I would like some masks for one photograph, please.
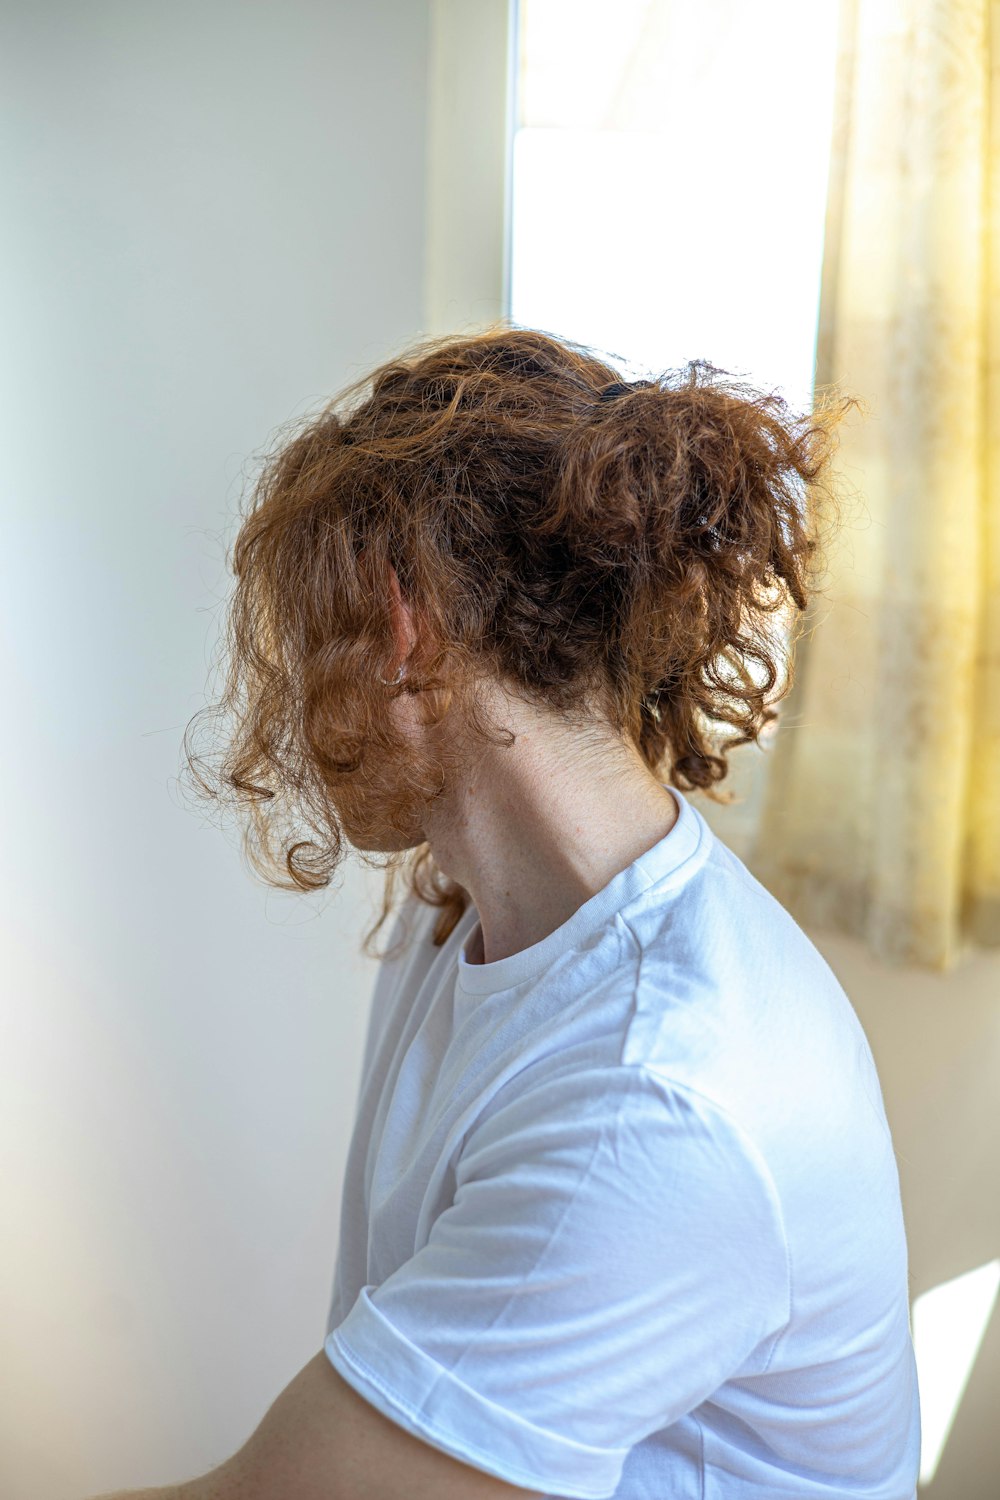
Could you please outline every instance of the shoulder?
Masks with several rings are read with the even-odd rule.
[[[838,1067],[853,1067],[862,1031],[840,982],[810,938],[786,910],[718,840],[708,860],[682,890],[658,900],[655,889],[621,913],[632,943],[634,996],[621,1058],[700,1090],[739,1119],[751,1120],[772,1103],[777,1086],[787,1101],[795,1097],[804,1066],[822,1060],[833,1088]]]

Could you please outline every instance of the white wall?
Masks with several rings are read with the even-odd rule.
[[[421,332],[428,10],[424,0],[283,0],[283,4],[136,0],[0,4],[0,326],[2,704],[2,795],[0,1116],[4,1217],[0,1242],[0,1494],[21,1500],[57,1500],[193,1477],[235,1452],[288,1381],[322,1345],[337,1243],[340,1191],[373,966],[355,951],[380,878],[355,869],[342,892],[304,899],[267,890],[246,872],[235,840],[183,800],[177,784],[182,727],[204,701],[228,578],[222,558],[244,482],[273,431]]]

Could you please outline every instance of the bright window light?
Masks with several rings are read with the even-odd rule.
[[[933,1479],[993,1311],[1000,1286],[1000,1259],[995,1259],[935,1287],[915,1299],[912,1309],[912,1329],[920,1396],[922,1436],[919,1481],[924,1485]]]
[[[751,6],[731,0],[615,0],[520,0],[518,97],[512,168],[511,319],[520,325],[540,327],[609,354],[626,377],[665,370],[701,357],[809,409],[812,393],[837,44],[835,0],[758,0]]]

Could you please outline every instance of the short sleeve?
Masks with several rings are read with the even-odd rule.
[[[383,1413],[436,1447],[511,1483],[546,1494],[595,1500],[614,1495],[630,1448],[698,1406],[735,1372],[758,1373],[790,1315],[787,1256],[779,1206],[770,1174],[754,1145],[721,1106],[640,1066],[568,1071],[526,1090],[512,1083],[466,1137],[457,1163],[454,1202],[436,1218],[426,1244],[380,1285],[364,1286],[345,1319],[325,1340],[325,1353],[341,1375]]]

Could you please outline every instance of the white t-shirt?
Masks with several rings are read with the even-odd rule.
[[[437,912],[410,896],[394,921],[415,934],[400,958],[381,962],[370,1012],[356,1117],[343,1186],[340,1242],[324,1351],[343,1378],[382,1413],[433,1446],[524,1489],[583,1500],[778,1500],[778,1496],[914,1500],[921,1423],[908,1305],[907,1251],[894,1153],[872,1054],[848,997],[810,939],[672,784],[681,815],[671,830],[540,942],[491,964],[465,962],[479,916],[472,904],[441,949],[430,938]]]

